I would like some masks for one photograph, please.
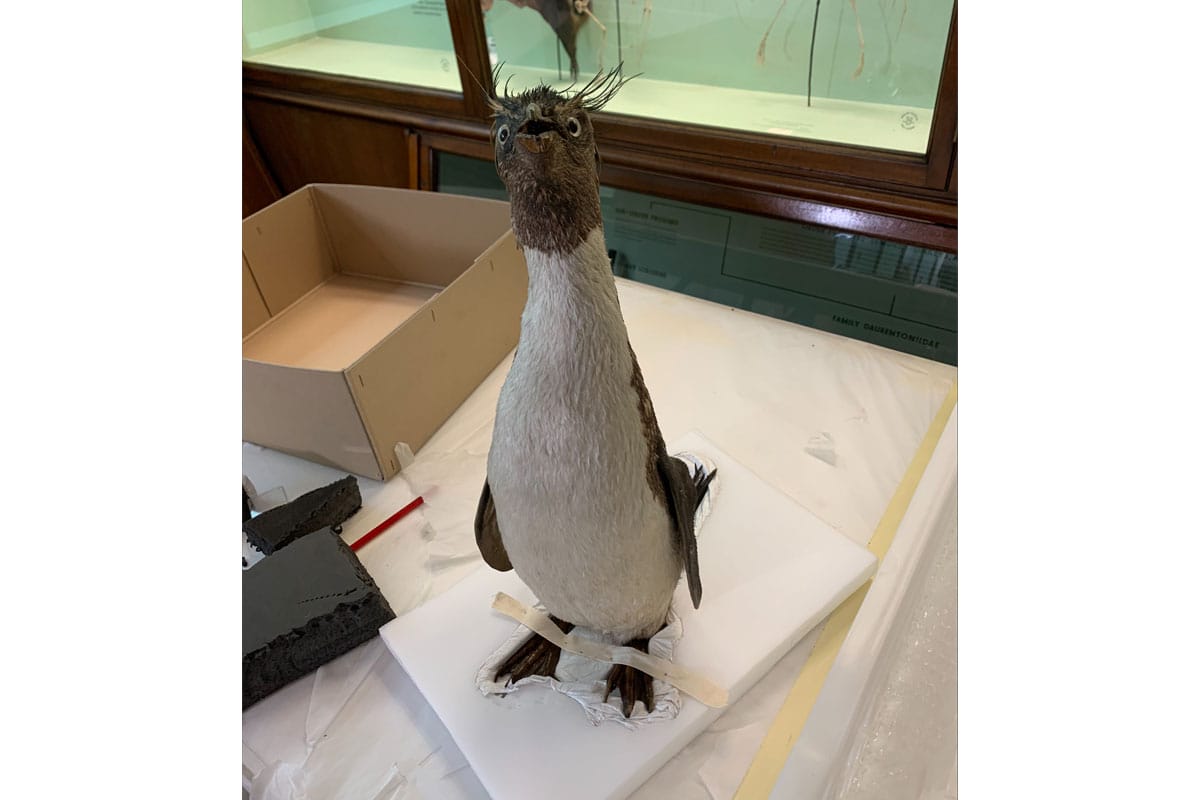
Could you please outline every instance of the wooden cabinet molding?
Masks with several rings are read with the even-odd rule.
[[[676,200],[826,227],[949,252],[957,252],[957,225],[916,220],[888,210],[888,197],[859,197],[860,205],[871,210],[815,201],[773,192],[732,186],[725,183],[668,175],[659,170],[627,166],[608,156],[602,146],[601,181],[605,185]],[[432,191],[437,185],[437,153],[447,153],[490,161],[493,157],[492,146],[486,138],[467,138],[439,133],[421,135],[419,159],[419,188]],[[913,200],[896,203],[901,210],[910,210]],[[931,204],[928,215],[936,217],[937,205]]]

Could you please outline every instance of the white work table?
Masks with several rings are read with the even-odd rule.
[[[854,542],[866,545],[957,378],[957,368],[618,278],[623,313],[667,443],[694,429]],[[253,798],[483,798],[488,796],[436,715],[377,638],[267,698],[243,713],[243,776]],[[357,553],[396,613],[401,615],[451,586],[482,564],[474,542],[473,517],[483,481],[497,397],[511,362],[511,353],[479,386],[400,475],[385,483],[359,477],[364,507],[344,525],[343,539],[354,541],[420,493],[427,503]],[[632,795],[641,798],[726,798],[734,795],[820,633],[820,627],[794,648],[753,688]],[[344,472],[244,443],[243,472],[261,493],[282,486],[289,500],[344,476]],[[937,481],[954,481],[957,457],[942,465]],[[886,609],[868,599],[860,613],[886,619]],[[500,739],[499,747],[537,746]]]

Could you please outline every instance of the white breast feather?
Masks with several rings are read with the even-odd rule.
[[[631,380],[633,364],[601,230],[597,228],[576,251],[563,257],[526,249],[530,283],[517,354],[500,396],[487,472],[503,542],[515,570],[552,615],[609,634],[616,641],[655,634],[664,620],[683,565],[674,547],[666,509],[647,485],[647,445]]]

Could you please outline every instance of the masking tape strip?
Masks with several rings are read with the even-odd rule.
[[[498,592],[491,607],[509,617],[566,651],[601,662],[631,666],[655,678],[666,682],[710,707],[719,708],[728,704],[728,692],[703,676],[695,674],[680,666],[630,647],[609,645],[563,633],[547,615],[522,603],[503,592]]]
[[[394,446],[393,453],[401,470],[406,469],[415,461],[415,456],[409,445],[405,442],[397,442]]]
[[[827,676],[871,585],[870,579],[838,607],[829,618],[758,751],[733,799],[766,798],[773,788],[794,744],[799,737]],[[958,384],[954,381],[883,514],[867,547],[882,563],[957,402]]]

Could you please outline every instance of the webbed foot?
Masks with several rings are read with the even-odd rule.
[[[607,703],[610,694],[615,690],[620,694],[622,703],[622,713],[627,719],[631,716],[636,702],[642,701],[648,714],[654,710],[653,679],[641,671],[626,665],[614,664],[608,674],[604,699]],[[648,638],[629,640],[625,645],[648,653]]]
[[[533,633],[509,655],[496,672],[496,678],[506,675],[510,676],[507,684],[510,686],[527,677],[537,675],[554,676],[561,654],[560,648],[537,634]],[[551,615],[551,618],[564,633],[569,633],[575,625],[559,619]]]

